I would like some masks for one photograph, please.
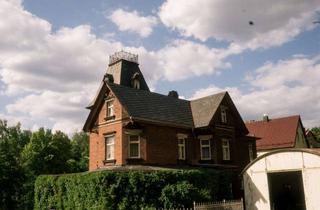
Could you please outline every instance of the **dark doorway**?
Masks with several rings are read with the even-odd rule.
[[[301,171],[293,171],[291,172],[286,172],[268,173],[268,177],[269,191],[271,210],[306,210],[305,204],[305,200],[303,184],[302,175]]]

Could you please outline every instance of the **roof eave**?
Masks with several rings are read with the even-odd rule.
[[[148,123],[158,125],[168,126],[171,127],[187,129],[193,129],[193,126],[183,125],[175,123],[170,122],[166,122],[158,120],[149,119],[145,118],[137,117],[130,116],[130,118],[134,121]]]

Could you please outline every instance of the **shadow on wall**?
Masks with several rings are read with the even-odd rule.
[[[266,204],[268,199],[261,193],[259,189],[255,184],[250,176],[246,173],[244,175],[244,179],[245,201],[245,209],[250,210],[261,210],[261,207],[270,204]],[[270,207],[266,208],[269,209],[270,209]]]

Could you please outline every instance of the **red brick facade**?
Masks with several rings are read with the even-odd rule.
[[[111,120],[106,119],[107,114],[106,102],[102,105],[95,124],[90,133],[90,158],[89,171],[94,170],[112,165],[141,164],[150,165],[162,165],[166,166],[181,165],[190,165],[197,166],[202,165],[238,167],[239,170],[244,167],[249,161],[248,142],[256,143],[240,133],[232,114],[227,112],[228,119],[228,123],[222,123],[219,110],[214,117],[213,122],[208,128],[200,129],[189,129],[142,122],[132,122],[119,100],[111,94],[108,96],[114,98],[114,111],[115,117]],[[140,150],[140,159],[128,159],[128,138],[127,133],[132,131],[139,130],[140,142],[139,148]],[[210,141],[211,155],[211,160],[201,160],[200,141],[198,137],[204,135],[211,135]],[[106,145],[105,136],[113,133],[115,137],[114,154],[114,161],[106,161]],[[181,134],[187,136],[185,143],[185,160],[179,160],[178,145],[178,138],[177,136]],[[228,139],[230,146],[230,160],[223,160],[222,141],[223,138]],[[132,123],[133,127],[128,127]],[[253,151],[255,155],[257,151]],[[228,107],[228,104],[223,105]],[[138,128],[134,127],[138,125]]]

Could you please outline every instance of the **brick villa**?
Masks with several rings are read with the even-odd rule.
[[[142,73],[139,68],[137,56],[122,51],[110,56],[109,66],[93,102],[87,107],[90,111],[83,129],[90,134],[90,152],[89,171],[115,166],[134,165],[169,166],[179,167],[188,166],[196,167],[200,166],[218,168],[231,168],[240,171],[256,156],[255,138],[248,135],[248,130],[227,91],[191,101],[178,98],[177,91],[170,91],[168,95],[159,94],[150,91]]]

